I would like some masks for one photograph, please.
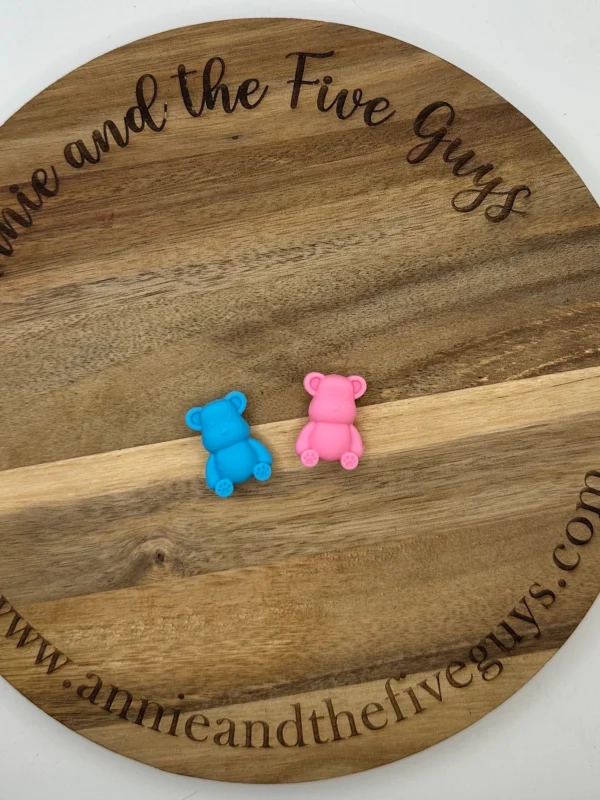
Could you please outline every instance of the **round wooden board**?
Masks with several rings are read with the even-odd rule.
[[[329,23],[244,19],[173,31],[122,48],[78,69],[33,100],[0,130],[1,250],[0,309],[0,406],[5,423],[0,432],[0,673],[31,701],[74,730],[112,750],[164,769],[214,779],[253,782],[301,781],[352,773],[412,754],[466,727],[514,693],[554,654],[581,620],[600,589],[600,472],[597,431],[600,420],[600,210],[569,164],[525,117],[477,80],[432,55],[379,34]],[[247,392],[249,422],[276,457],[269,484],[246,484],[227,501],[208,493],[204,481],[204,450],[183,424],[184,411],[235,388]],[[370,386],[357,416],[367,453],[355,473],[327,463],[306,471],[293,452],[308,400],[301,379],[308,370],[364,374]],[[230,95],[216,87],[221,61],[203,78],[206,62],[222,57]],[[301,52],[307,52],[303,85],[292,109]],[[344,87],[350,92],[339,113],[318,108],[329,106]],[[25,197],[44,206],[16,219]]]

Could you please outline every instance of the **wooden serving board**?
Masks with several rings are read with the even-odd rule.
[[[600,210],[576,174],[540,131],[495,93],[448,63],[396,40],[356,28],[293,20],[243,20],[172,31],[122,48],[80,68],[35,98],[0,129],[0,412],[0,674],[45,712],[97,743],[154,766],[190,775],[245,782],[301,781],[352,773],[412,754],[470,725],[524,685],[569,637],[600,589],[600,270]],[[224,501],[207,491],[204,481],[204,450],[183,424],[185,411],[234,389],[248,394],[248,420],[276,457],[271,482],[246,484]],[[364,375],[370,386],[358,409],[366,456],[353,474],[331,463],[306,471],[293,451],[309,403],[301,379],[310,370]]]

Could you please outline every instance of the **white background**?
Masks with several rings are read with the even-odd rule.
[[[438,54],[484,81],[529,116],[564,153],[600,202],[600,4],[599,0],[311,0],[53,0],[0,0],[2,43],[0,50],[0,118],[2,122],[51,82],[94,57],[123,44],[169,28],[216,19],[256,16],[305,17],[352,24],[393,35]],[[553,800],[600,799],[600,606],[597,602],[571,639],[537,677],[500,708],[452,739],[402,762],[345,779],[291,786],[257,787],[215,783],[169,775],[122,758],[88,742],[50,719],[0,679],[0,800],[30,800],[35,797],[92,800],[182,800],[189,798],[275,798],[282,800],[371,797],[418,800],[484,800],[508,797]]]

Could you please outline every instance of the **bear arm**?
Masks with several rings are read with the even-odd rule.
[[[254,452],[257,458],[259,463],[266,463],[270,465],[272,464],[273,460],[271,453],[268,450],[262,443],[249,437],[248,442],[250,446]]]
[[[219,472],[218,472],[216,456],[214,454],[210,454],[206,464],[206,482],[209,489],[214,490],[220,478]]]
[[[351,444],[351,450],[359,459],[363,456],[364,448],[360,434],[356,427],[353,425],[350,426]]]
[[[307,450],[310,449],[310,443],[312,434],[315,428],[315,421],[310,421],[304,426],[299,435],[296,444],[296,453],[300,455]]]

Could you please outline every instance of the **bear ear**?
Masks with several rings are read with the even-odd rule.
[[[202,428],[201,425],[201,417],[202,407],[194,407],[187,412],[185,419],[187,426],[193,430],[200,432]]]
[[[367,388],[367,384],[364,378],[360,376],[349,376],[348,379],[352,385],[355,400],[359,398],[365,394]]]
[[[315,396],[318,390],[319,385],[324,376],[321,372],[311,372],[305,376],[303,384],[305,389],[311,396]]]
[[[227,394],[225,399],[229,400],[235,407],[239,414],[243,413],[246,407],[247,403],[247,398],[242,392],[234,391]]]

